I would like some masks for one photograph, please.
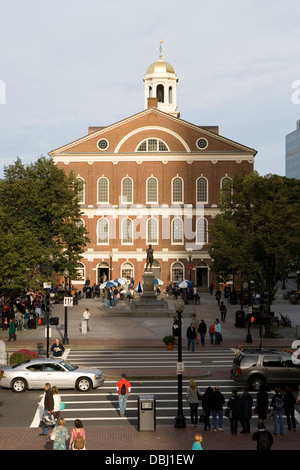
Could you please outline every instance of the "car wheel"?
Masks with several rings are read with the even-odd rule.
[[[258,391],[260,390],[261,386],[265,384],[265,380],[264,377],[260,376],[255,376],[250,379],[249,380],[249,385],[253,390]]]
[[[85,392],[89,391],[92,387],[92,383],[90,379],[87,377],[82,377],[78,379],[76,383],[76,388],[78,391]]]
[[[21,378],[17,378],[12,381],[11,387],[13,391],[13,392],[17,393],[21,393],[25,391],[27,388],[27,383],[25,379]]]

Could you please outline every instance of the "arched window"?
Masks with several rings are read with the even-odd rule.
[[[149,96],[151,99],[152,95],[152,88],[150,85],[149,90]]]
[[[183,222],[181,218],[177,217],[175,217],[172,221],[172,227],[171,231],[172,235],[172,243],[175,244],[182,244],[183,242]]]
[[[208,190],[207,186],[208,186],[207,180],[205,177],[201,177],[197,179],[197,184],[196,182],[197,187],[196,190],[197,198],[196,202],[199,203],[207,203],[208,201]]]
[[[156,178],[152,176],[147,179],[146,186],[146,202],[149,203],[158,203],[158,182]]]
[[[121,187],[121,202],[124,203],[133,203],[133,181],[130,177],[126,177],[122,180]]]
[[[103,218],[102,218],[98,220],[97,227],[97,244],[108,244],[109,242],[109,224],[107,219]]]
[[[171,267],[171,282],[179,282],[183,280],[184,278],[184,267],[182,263],[180,262],[174,262]]]
[[[164,86],[161,84],[157,86],[157,90],[156,95],[159,103],[164,103]]]
[[[126,262],[122,264],[121,269],[121,277],[129,280],[134,279],[134,269],[133,264],[129,262]]]
[[[79,204],[81,204],[85,203],[85,183],[83,178],[78,176],[76,179],[80,184],[80,187],[78,191],[77,190],[77,195]]]
[[[169,151],[169,150],[166,144],[162,141],[158,139],[154,138],[150,138],[146,140],[145,140],[139,144],[136,150],[138,152],[164,152]]]
[[[76,268],[77,275],[75,281],[80,281],[84,282],[85,280],[85,265],[82,263],[78,263],[77,267]]]
[[[121,232],[121,236],[122,244],[132,244],[133,242],[133,223],[131,219],[130,218],[126,218],[122,220]]]
[[[158,223],[157,219],[153,218],[149,218],[147,221],[147,227],[146,231],[147,237],[147,243],[157,244],[158,242]]]
[[[169,104],[172,104],[173,98],[173,90],[171,86],[169,88]]]
[[[204,218],[199,218],[196,222],[196,244],[206,244],[208,241],[208,232],[207,234],[208,227],[207,220]]]
[[[100,177],[98,181],[98,188],[97,195],[98,203],[108,203],[109,201],[109,182],[107,178],[103,177]]]
[[[232,192],[232,186],[231,188],[232,179],[226,175],[226,176],[221,179],[221,194],[223,191],[223,195],[225,192],[225,196],[226,195],[228,191],[229,196]]]
[[[173,178],[172,183],[172,202],[175,203],[183,203],[183,182],[182,178],[177,176],[178,177]]]

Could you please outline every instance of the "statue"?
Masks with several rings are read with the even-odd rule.
[[[152,267],[153,261],[153,255],[154,249],[153,249],[151,244],[149,244],[149,248],[146,251],[147,255],[146,262],[146,266],[145,271],[149,270],[148,269],[148,265],[150,265],[150,272]]]

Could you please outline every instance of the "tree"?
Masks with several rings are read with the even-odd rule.
[[[0,245],[1,291],[11,291],[14,283],[15,288],[28,286],[28,279],[35,277],[40,281],[45,278],[49,278],[50,254],[53,258],[51,270],[57,273],[62,273],[65,268],[69,269],[71,279],[76,279],[77,274],[76,269],[88,240],[86,230],[80,222],[81,213],[77,195],[80,185],[72,173],[68,175],[56,166],[51,159],[41,157],[34,163],[25,166],[19,158],[14,164],[5,168],[4,177],[0,185],[0,231],[3,239]]]
[[[239,271],[243,281],[254,280],[256,292],[268,292],[269,303],[268,307],[270,310],[270,303],[274,298],[278,281],[284,278],[293,267],[294,260],[299,258],[300,248],[300,182],[276,175],[269,175],[261,177],[254,171],[251,175],[236,176],[223,192],[221,199],[221,213],[216,216],[215,221],[211,229],[213,240],[210,247],[210,254],[213,259],[212,269],[217,273],[231,273]]]

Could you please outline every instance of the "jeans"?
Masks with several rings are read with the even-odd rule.
[[[190,403],[191,420],[191,424],[194,425],[194,424],[196,425],[198,421],[198,403]]]
[[[278,434],[278,422],[279,420],[279,424],[280,434],[284,434],[283,416],[283,411],[275,410],[274,411],[274,433],[275,435]]]
[[[200,333],[201,343],[203,346],[205,343],[205,333]]]
[[[29,319],[24,319],[24,326],[25,330],[28,330],[29,329],[28,324]]]
[[[119,394],[118,396],[120,411],[120,413],[125,413],[126,409],[127,402],[128,396],[128,394],[123,395]]]
[[[45,425],[42,421],[42,431],[44,435],[48,435],[49,427],[45,426]],[[44,416],[46,416],[48,414],[48,410],[44,410],[43,415]]]
[[[215,431],[217,428],[217,419],[218,417],[219,428],[222,428],[223,418],[223,411],[221,410],[212,410],[212,417],[213,427]]]
[[[110,307],[110,300],[106,298],[105,299],[105,307],[107,311]]]
[[[191,344],[192,346],[192,350],[194,353],[195,345],[195,340],[194,338],[192,339],[189,338],[188,341],[188,349],[189,351]]]
[[[288,430],[291,430],[291,428],[296,429],[296,422],[294,414],[295,414],[295,410],[291,410],[289,411],[285,410],[287,422],[288,428]]]

